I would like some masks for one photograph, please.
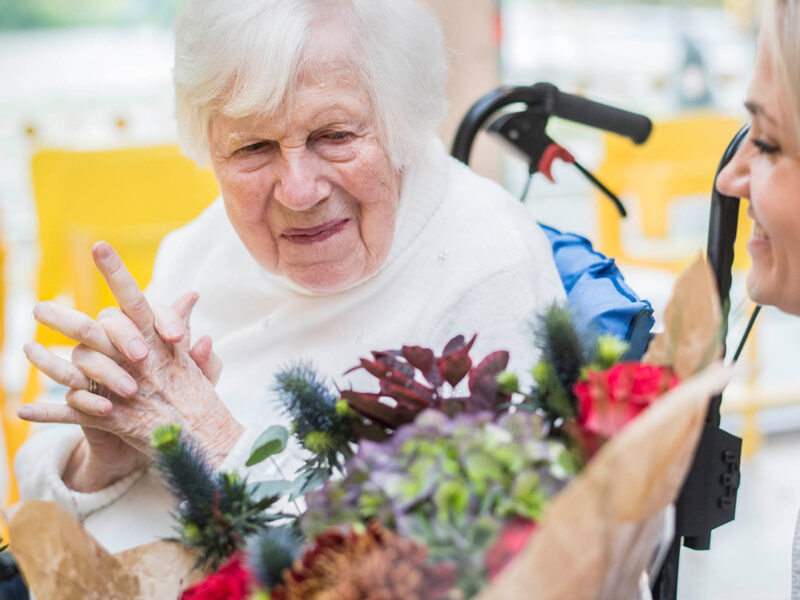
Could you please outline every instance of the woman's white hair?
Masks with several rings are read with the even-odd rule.
[[[780,97],[786,104],[787,113],[790,118],[796,140],[800,146],[800,0],[767,0],[763,5],[761,33],[768,45],[772,64],[773,76],[780,92]]]
[[[395,168],[402,169],[413,160],[417,147],[435,128],[446,110],[445,88],[447,64],[441,27],[431,9],[418,0],[188,0],[177,21],[174,75],[179,140],[184,153],[203,166],[210,160],[208,130],[211,117],[217,111],[232,117],[274,114],[284,102],[291,102],[293,88],[307,63],[324,63],[324,57],[312,56],[315,34],[339,35],[350,43],[352,63],[373,103],[381,142]]]

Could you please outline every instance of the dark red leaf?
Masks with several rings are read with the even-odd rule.
[[[458,335],[453,338],[447,342],[442,352],[442,355],[445,356],[460,349],[464,347],[464,343],[465,339],[463,335]]]
[[[437,359],[437,367],[442,376],[451,386],[455,386],[464,378],[471,368],[472,364],[466,346]]]
[[[409,364],[424,374],[428,373],[433,368],[435,359],[434,352],[430,349],[418,346],[403,346],[401,351],[403,356]]]
[[[420,385],[421,393],[407,386],[395,383],[385,380],[381,380],[380,385],[382,394],[392,398],[398,402],[398,406],[403,406],[409,409],[420,411],[431,406],[431,400],[433,391]]]
[[[426,373],[423,374],[426,380],[435,388],[439,388],[444,381],[442,376],[438,369],[438,366],[434,365],[432,369]]]
[[[411,378],[414,378],[414,368],[410,365],[403,361],[398,359],[393,352],[383,351],[373,353],[374,358],[393,370],[397,371]]]
[[[509,360],[509,353],[506,351],[495,351],[486,356],[477,366],[470,371],[469,376],[469,389],[473,391],[478,384],[478,382],[489,376],[494,381],[497,377],[507,367]]]
[[[380,362],[376,361],[371,361],[367,359],[360,359],[361,368],[365,369],[369,373],[375,377],[379,378],[384,377],[389,369],[387,366]]]
[[[403,424],[411,422],[419,411],[415,411],[402,407],[391,407],[380,402],[381,394],[363,393],[350,390],[343,390],[340,395],[347,401],[349,407],[364,417],[385,428],[396,428]]]
[[[465,346],[467,351],[471,350],[476,340],[478,334],[474,334],[472,338],[470,340]]]

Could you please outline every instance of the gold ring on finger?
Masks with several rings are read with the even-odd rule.
[[[94,380],[90,378],[88,378],[88,391],[93,394],[98,394],[99,392],[99,387],[98,383]]]

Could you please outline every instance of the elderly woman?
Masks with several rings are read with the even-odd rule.
[[[748,214],[755,221],[748,245],[752,266],[747,278],[747,292],[756,303],[775,306],[788,313],[800,316],[800,182],[800,36],[800,0],[768,0],[764,5],[764,17],[760,34],[755,68],[746,106],[751,115],[751,126],[747,137],[732,160],[719,175],[716,184],[720,193],[749,200]],[[792,599],[800,600],[800,518],[795,531],[792,577]]]
[[[76,514],[109,550],[116,551],[169,535],[171,498],[149,467],[148,440],[155,425],[177,422],[194,436],[217,468],[242,470],[254,440],[269,424],[286,421],[267,391],[276,369],[299,359],[310,359],[322,372],[336,377],[369,351],[413,343],[440,348],[452,335],[479,333],[475,354],[506,347],[523,367],[534,359],[528,324],[536,310],[564,297],[546,238],[517,201],[497,186],[450,158],[432,132],[444,110],[445,57],[440,29],[429,9],[415,0],[189,0],[177,24],[174,74],[180,139],[185,152],[199,163],[211,162],[223,195],[196,220],[163,240],[146,300],[111,247],[99,242],[93,250],[95,260],[119,301],[120,309],[106,309],[96,320],[50,302],[35,306],[35,318],[79,341],[70,363],[31,343],[25,349],[31,361],[55,380],[70,387],[65,403],[22,406],[20,416],[31,421],[80,425],[76,427],[48,426],[28,441],[15,459],[22,495],[55,500]],[[296,448],[269,465],[273,478],[290,475],[299,464]],[[215,388],[220,365],[210,352],[210,338],[225,368]],[[190,346],[189,312],[192,334],[205,334]],[[174,301],[171,308],[150,308]]]

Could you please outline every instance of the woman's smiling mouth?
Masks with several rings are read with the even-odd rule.
[[[769,237],[766,231],[757,221],[753,221],[753,225],[751,235],[752,238],[765,240],[769,240]]]
[[[335,235],[343,230],[351,220],[349,218],[331,220],[321,225],[308,228],[287,228],[282,232],[281,237],[293,243],[302,244],[311,244],[323,241]]]

